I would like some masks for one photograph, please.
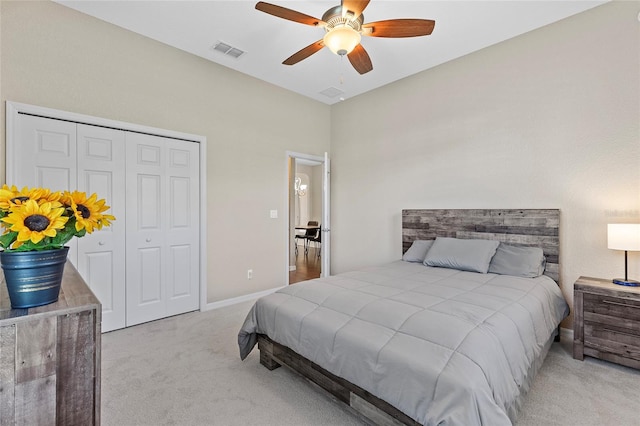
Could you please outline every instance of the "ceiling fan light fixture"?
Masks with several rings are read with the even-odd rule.
[[[348,56],[348,60],[356,71],[362,75],[373,70],[372,62],[365,48],[360,44],[361,36],[392,38],[403,38],[430,35],[434,29],[435,21],[422,19],[391,19],[364,24],[364,17],[363,12],[371,0],[344,0],[337,5],[327,10],[320,19],[280,6],[259,1],[254,8],[260,11],[284,19],[311,26],[324,28],[326,32],[322,40],[318,40],[298,51],[282,62],[285,65],[293,65],[327,47],[335,54],[341,56]]]
[[[324,44],[334,53],[341,56],[347,55],[361,42],[361,36],[359,32],[347,25],[340,25],[328,30],[323,39]]]

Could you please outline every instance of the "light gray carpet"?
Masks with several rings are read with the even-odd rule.
[[[236,340],[238,331],[252,302],[207,312],[186,314],[104,334],[102,340],[102,425],[162,425],[359,425],[366,424],[351,411],[332,401],[324,392],[285,368],[269,371],[260,365],[257,348],[245,361],[240,361]],[[640,406],[640,371],[588,358],[583,362],[572,359],[570,342],[554,344],[527,397],[518,426],[549,425],[640,425],[637,411]]]

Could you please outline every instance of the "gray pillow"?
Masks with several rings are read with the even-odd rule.
[[[499,241],[448,238],[444,237],[438,237],[427,253],[424,261],[424,265],[442,267],[474,272],[487,273],[491,259],[494,255],[499,244]]]
[[[434,240],[414,240],[410,248],[406,251],[402,257],[402,261],[413,262],[417,262],[421,263],[423,262],[428,251],[433,244]]]
[[[513,246],[501,243],[498,248],[490,264],[488,272],[499,274],[533,278],[543,274],[546,265],[546,261],[542,249],[538,247],[529,247]]]

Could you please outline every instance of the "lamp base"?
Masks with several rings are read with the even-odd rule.
[[[629,280],[621,278],[615,278],[611,281],[615,284],[627,286],[640,286],[640,282],[635,280]]]

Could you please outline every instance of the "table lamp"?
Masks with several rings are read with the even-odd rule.
[[[616,250],[624,250],[625,254],[625,274],[624,279],[620,278],[615,278],[611,281],[616,284],[630,286],[640,286],[640,282],[638,281],[628,279],[627,270],[627,251],[640,251],[640,224],[608,224],[608,248]]]

